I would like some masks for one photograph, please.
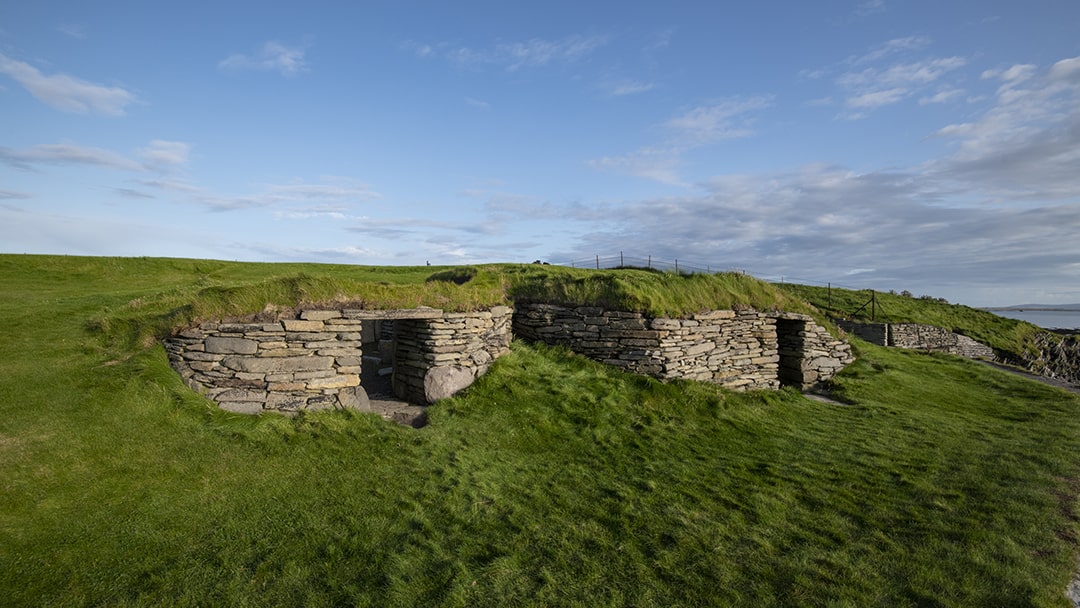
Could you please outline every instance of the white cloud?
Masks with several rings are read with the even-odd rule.
[[[574,251],[559,252],[558,258],[574,259],[623,250],[632,242],[635,255],[694,261],[719,267],[740,267],[764,277],[793,276],[835,282],[856,271],[863,287],[911,289],[949,297],[1001,293],[1000,286],[1009,285],[1009,299],[1049,283],[1066,286],[1057,297],[1070,302],[1080,296],[1080,239],[1080,171],[1080,72],[1080,57],[1035,70],[1025,81],[1022,98],[1009,91],[999,93],[990,108],[967,122],[944,126],[937,134],[956,143],[955,152],[907,169],[858,172],[838,166],[814,165],[791,171],[744,175],[721,175],[700,184],[704,191],[683,196],[633,201],[605,209],[607,220],[581,237]],[[953,291],[962,283],[969,292]]]
[[[31,198],[31,195],[21,192],[0,189],[0,200],[12,200],[27,199]]]
[[[1020,83],[998,89],[994,106],[976,121],[948,125],[935,134],[956,141],[956,153],[935,167],[942,179],[974,184],[993,200],[1056,200],[1080,197],[1080,172],[1075,171],[1080,164],[1080,79],[1070,79],[1072,65],[1080,66],[1080,57],[1058,61],[1040,77],[1036,68],[1024,66],[1022,70],[1007,69],[992,77]]]
[[[1035,73],[1037,66],[1029,64],[1018,64],[1005,69],[994,69],[982,71],[981,79],[999,79],[1008,83],[1020,83],[1030,78]]]
[[[250,69],[264,71],[276,71],[285,76],[292,76],[309,70],[304,60],[305,50],[297,47],[290,47],[275,41],[266,42],[260,52],[254,55],[234,54],[219,62],[218,67],[222,69],[232,70]]]
[[[1080,57],[1075,57],[1061,60],[1054,64],[1051,69],[1049,75],[1051,79],[1059,81],[1076,81],[1080,80]]]
[[[133,94],[122,88],[99,85],[64,74],[44,75],[35,67],[0,54],[0,73],[6,74],[18,82],[36,98],[57,109],[68,112],[81,113],[91,112],[113,116],[123,116],[126,106],[137,100]]]

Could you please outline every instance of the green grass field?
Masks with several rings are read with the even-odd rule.
[[[858,345],[859,359],[837,378],[835,394],[845,405],[816,403],[793,391],[736,394],[698,383],[664,383],[619,372],[560,350],[519,344],[464,394],[431,406],[425,429],[400,427],[369,414],[326,412],[294,418],[226,414],[184,387],[154,339],[172,322],[325,299],[456,308],[485,305],[560,284],[570,300],[600,292],[658,308],[697,306],[717,285],[699,282],[665,300],[646,296],[657,285],[687,285],[672,276],[629,291],[638,274],[597,279],[550,269],[485,268],[462,283],[426,280],[434,273],[460,274],[462,270],[1,255],[0,265],[0,606],[1068,606],[1063,592],[1076,566],[1080,480],[1080,397],[958,358]],[[773,292],[750,283],[731,303],[779,301]]]

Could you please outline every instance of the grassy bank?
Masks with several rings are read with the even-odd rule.
[[[303,299],[367,298],[366,283],[418,294],[435,269],[386,269],[327,266],[0,256],[0,584],[0,597],[10,606],[269,605],[471,606],[476,605],[787,605],[880,606],[1067,605],[1062,593],[1074,566],[1077,494],[1080,478],[1080,398],[959,359],[860,346],[860,359],[836,380],[843,406],[811,402],[794,392],[736,394],[698,383],[663,383],[618,372],[561,351],[518,344],[464,395],[434,405],[426,429],[401,428],[370,415],[329,412],[295,418],[228,415],[183,387],[159,346],[139,343],[159,322],[203,314],[260,310],[260,297],[282,307]],[[461,284],[447,279],[444,297],[465,300],[512,292],[519,279],[478,273]]]
[[[876,321],[892,323],[921,323],[946,328],[973,338],[996,349],[1019,354],[1034,348],[1032,340],[1035,335],[1046,331],[1030,323],[1001,317],[989,312],[962,305],[956,305],[927,298],[918,298],[889,293],[877,292],[874,296],[876,303]],[[867,321],[871,321],[870,291],[789,284],[777,286],[794,297],[811,303],[821,311],[839,317]]]

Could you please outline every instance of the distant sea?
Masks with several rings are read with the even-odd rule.
[[[992,310],[994,314],[1008,318],[1022,320],[1047,329],[1075,329],[1080,330],[1080,311],[1068,310],[1059,311],[1049,310]]]

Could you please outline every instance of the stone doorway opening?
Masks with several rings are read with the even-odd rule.
[[[780,317],[776,319],[776,327],[779,361],[778,378],[782,386],[791,386],[802,390],[807,384],[809,370],[805,370],[807,324],[806,320]],[[816,373],[813,378],[810,383],[816,380]]]
[[[393,392],[394,350],[394,320],[373,320],[363,324],[362,343],[361,383],[371,400],[391,400],[396,398]]]

